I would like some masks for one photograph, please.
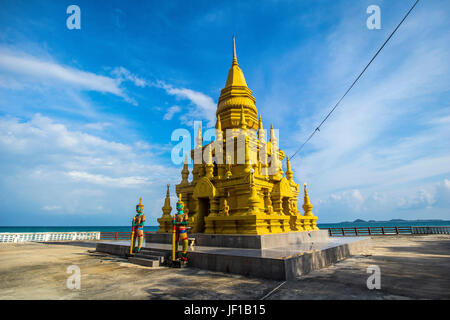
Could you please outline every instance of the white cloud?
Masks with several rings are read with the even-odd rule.
[[[156,85],[161,88],[162,88],[170,95],[175,96],[180,99],[186,99],[190,101],[193,107],[189,112],[184,114],[182,118],[184,123],[192,125],[192,121],[196,120],[205,119],[208,121],[208,126],[212,126],[215,124],[215,120],[216,104],[213,99],[204,93],[184,88],[175,88],[159,80]]]
[[[5,212],[27,212],[31,217],[43,214],[54,214],[56,219],[61,222],[66,218],[60,214],[95,215],[108,213],[108,217],[114,220],[116,225],[127,221],[139,196],[143,197],[150,223],[154,225],[161,212],[167,183],[178,183],[180,169],[171,166],[165,161],[156,157],[152,149],[159,150],[158,145],[151,145],[142,141],[131,143],[119,143],[75,130],[48,117],[37,114],[31,119],[25,121],[14,118],[0,118],[0,182],[3,198],[1,209]],[[105,210],[95,209],[101,207]]]
[[[112,125],[111,123],[105,122],[97,122],[93,123],[89,123],[83,126],[85,127],[85,128],[94,130],[101,131],[108,127],[111,127]]]
[[[134,187],[143,185],[147,185],[151,183],[148,177],[141,176],[141,177],[137,176],[123,177],[115,178],[106,176],[99,174],[92,174],[85,172],[71,171],[66,174],[76,181],[82,181],[101,185],[106,186],[110,186],[114,185],[116,187]]]
[[[171,120],[174,115],[175,114],[181,111],[181,108],[178,106],[175,105],[167,109],[167,111],[163,117],[164,120]]]
[[[209,126],[214,126],[215,119],[216,104],[213,99],[204,93],[185,88],[176,88],[161,81],[153,83],[131,72],[122,66],[113,68],[111,74],[115,77],[110,77],[81,70],[60,64],[48,58],[44,59],[27,54],[19,50],[4,47],[0,47],[0,87],[12,90],[22,90],[29,88],[37,89],[41,86],[60,88],[64,90],[80,90],[95,91],[112,94],[121,97],[127,102],[137,106],[138,102],[127,94],[123,86],[127,81],[140,88],[152,86],[164,89],[166,93],[179,99],[190,101],[188,112],[184,113],[181,119],[184,123],[191,125],[193,120],[207,119]],[[165,120],[170,120],[175,113],[181,110],[179,106],[172,106],[164,116]],[[99,124],[94,128],[95,124],[91,124],[92,129],[100,129]],[[74,97],[79,100],[78,96]]]
[[[396,185],[397,189],[375,191],[368,189],[361,191],[357,189],[343,191],[332,193],[323,197],[316,197],[314,192],[308,191],[312,194],[310,197],[314,206],[314,212],[318,215],[321,222],[337,222],[359,218],[367,220],[389,220],[394,218],[411,219],[432,219],[436,218],[445,219],[450,219],[448,208],[450,204],[450,181],[446,178],[435,183],[425,183],[418,185],[411,185],[401,188]],[[324,218],[328,212],[333,212],[333,216],[328,216],[325,221]]]
[[[53,211],[60,210],[61,208],[61,206],[53,205],[47,205],[45,206],[41,209],[48,211]]]
[[[431,208],[432,206],[435,202],[434,194],[426,190],[422,189],[415,194],[400,198],[397,203],[398,208],[402,209],[421,208]]]
[[[0,53],[0,69],[8,71],[23,74],[40,78],[49,78],[54,80],[63,81],[84,88],[84,89],[111,93],[116,95],[123,96],[122,90],[118,87],[118,83],[115,79],[103,76],[69,67],[63,66],[53,62],[40,60],[34,57],[24,55],[20,53],[8,53],[2,50]]]
[[[120,82],[126,81],[130,81],[139,87],[145,87],[149,85],[149,83],[145,80],[132,73],[128,70],[125,68],[121,66],[122,67],[117,67],[113,69],[112,74],[116,76]]]
[[[125,91],[120,85],[125,81],[130,81],[141,88],[147,84],[144,80],[130,73],[127,69],[120,67],[113,69],[114,78],[81,70],[68,66],[63,65],[49,59],[44,59],[32,56],[21,51],[12,49],[5,47],[0,47],[0,70],[3,73],[0,78],[0,87],[11,89],[20,90],[30,86],[29,83],[34,81],[36,85],[41,86],[45,85],[55,87],[75,88],[80,90],[95,91],[112,94],[120,97],[130,104],[137,105],[137,101],[133,98],[128,96]]]

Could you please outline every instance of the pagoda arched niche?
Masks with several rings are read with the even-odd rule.
[[[209,178],[203,176],[197,183],[193,191],[192,199],[194,200],[195,213],[190,220],[190,224],[192,227],[191,233],[204,232],[205,230],[205,217],[212,215],[216,215],[218,211],[218,200],[216,196],[217,192],[216,187],[212,183]]]
[[[291,218],[288,225],[281,226],[284,232],[294,231],[295,229],[292,224],[292,213],[293,215],[292,208],[292,201],[296,201],[296,197],[288,180],[284,176],[279,183],[275,184],[271,194],[272,203],[274,212],[279,215],[286,216],[290,216]]]
[[[286,178],[282,178],[279,183],[275,184],[275,185],[272,191],[272,197],[273,207],[274,211],[278,213],[279,214],[289,215],[289,211],[285,210],[283,204],[285,203],[289,203],[290,199],[294,197],[291,187],[288,180]]]

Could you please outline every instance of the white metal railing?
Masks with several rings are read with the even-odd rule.
[[[88,240],[100,240],[100,232],[95,231],[93,232],[47,232],[25,233],[0,233],[0,243],[7,243],[30,242],[37,242],[60,241],[65,241]]]

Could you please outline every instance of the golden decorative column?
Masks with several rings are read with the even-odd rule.
[[[306,183],[304,183],[304,201],[303,208],[305,212],[303,217],[305,230],[319,230],[319,229],[316,222],[318,218],[318,217],[313,215],[312,210],[313,206],[310,202],[306,187]]]
[[[170,196],[169,185],[168,183],[167,188],[166,195],[164,205],[162,208],[163,214],[161,218],[157,219],[159,223],[159,227],[158,233],[164,233],[171,232],[172,228],[172,219],[171,214],[172,208],[170,204]]]

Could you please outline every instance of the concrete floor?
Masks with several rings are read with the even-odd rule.
[[[192,268],[174,269],[163,267],[153,269],[130,264],[125,259],[93,252],[95,245],[80,243],[50,244],[45,243],[29,243],[25,244],[0,244],[0,299],[222,299],[260,299],[280,284],[281,282],[200,270]],[[381,236],[372,238],[373,247],[364,255],[347,259],[327,268],[313,272],[294,281],[288,281],[270,295],[269,299],[450,299],[450,235],[430,235],[428,236]],[[369,265],[378,265],[381,271],[381,290],[369,290],[365,284],[370,275],[366,270]],[[70,265],[77,265],[81,271],[81,290],[71,290],[66,287],[66,280],[71,275],[65,272]]]

